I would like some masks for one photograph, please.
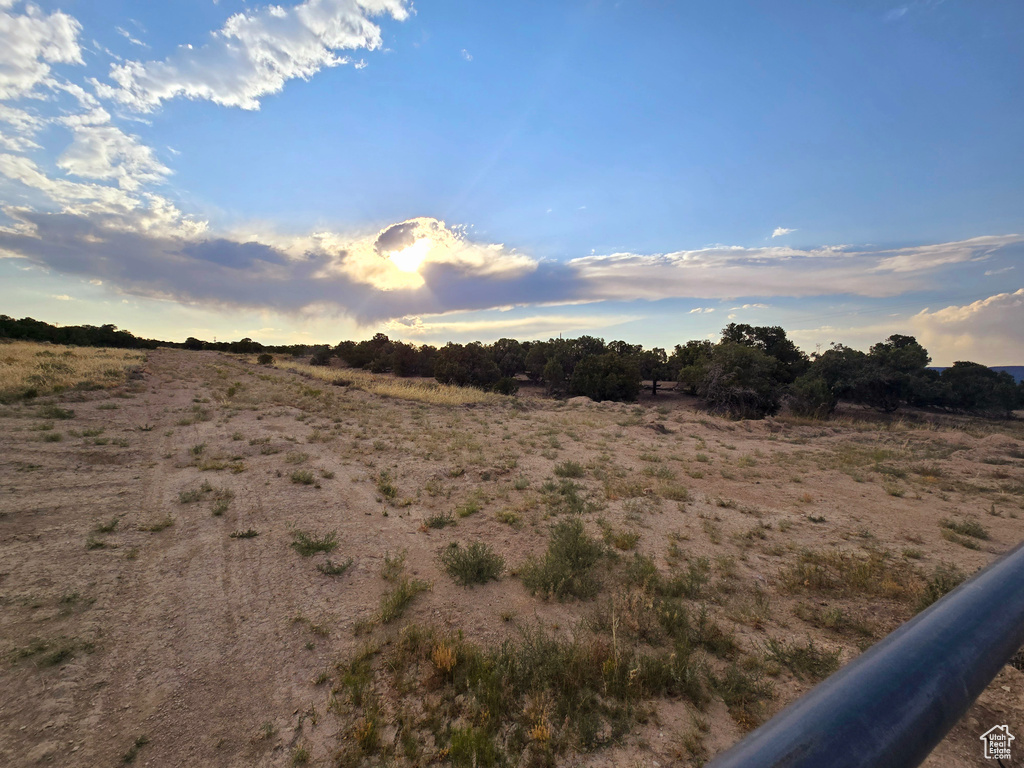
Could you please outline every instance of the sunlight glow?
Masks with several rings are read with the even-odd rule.
[[[413,243],[402,250],[391,252],[389,258],[398,269],[404,272],[412,273],[417,271],[429,252],[433,244],[430,238],[420,238]]]

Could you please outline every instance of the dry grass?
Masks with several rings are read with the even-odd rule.
[[[492,404],[508,401],[508,397],[473,388],[447,385],[420,379],[402,379],[355,369],[342,369],[310,365],[297,362],[281,361],[274,364],[275,368],[296,372],[318,380],[359,389],[376,395],[437,405]]]
[[[129,375],[140,368],[147,358],[144,352],[131,350],[84,348],[29,342],[0,343],[0,401],[7,402],[20,398],[55,393],[73,389],[98,389],[123,384]]]

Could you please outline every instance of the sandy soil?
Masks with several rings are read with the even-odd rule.
[[[936,426],[857,413],[823,425],[782,419],[737,423],[700,413],[688,398],[665,393],[633,405],[557,403],[525,394],[521,406],[435,407],[335,388],[224,355],[163,350],[151,354],[143,377],[121,388],[46,399],[74,412],[73,419],[40,418],[40,402],[0,408],[0,765],[114,766],[124,762],[139,737],[134,763],[149,766],[289,766],[301,745],[314,765],[331,765],[346,726],[327,710],[332,688],[317,678],[360,647],[388,586],[380,573],[385,554],[405,551],[410,574],[433,584],[387,633],[410,621],[455,630],[486,646],[533,622],[566,632],[593,610],[593,604],[547,602],[530,595],[514,575],[471,589],[457,586],[438,564],[437,554],[449,541],[486,541],[515,569],[528,554],[543,552],[548,528],[539,488],[566,459],[589,467],[579,482],[602,506],[588,516],[588,529],[600,536],[599,518],[613,529],[638,533],[638,548],[667,571],[678,561],[708,556],[718,588],[709,608],[745,651],[754,652],[769,638],[804,640],[841,651],[844,664],[914,614],[907,603],[854,594],[837,597],[788,591],[780,575],[802,549],[887,550],[925,575],[944,562],[971,573],[1024,539],[1024,432],[1017,426],[948,419]],[[1008,665],[928,760],[931,767],[983,765],[978,736],[993,725],[1007,723],[1024,745],[1024,676]],[[699,765],[682,744],[693,718],[689,703],[659,700],[647,721],[619,746],[561,759],[563,765]],[[335,563],[352,557],[352,568],[338,578],[317,571],[325,556],[302,557],[290,547],[295,530],[339,534]],[[703,743],[711,756],[743,735],[718,699],[704,713],[710,727]],[[808,606],[836,606],[868,628],[871,637],[819,627],[797,617]],[[940,519],[979,521],[990,536],[971,549],[943,537]],[[476,498],[481,510],[440,531],[424,527],[423,519]],[[780,670],[769,715],[813,685]],[[590,468],[615,467],[624,490],[608,489],[594,475]],[[398,493],[388,501],[374,480],[387,470]],[[668,485],[689,489],[685,503],[662,498]],[[770,608],[757,612],[749,602],[754,593],[766,594]],[[250,528],[260,535],[246,540],[229,536]],[[293,482],[292,473],[305,471],[312,483]]]

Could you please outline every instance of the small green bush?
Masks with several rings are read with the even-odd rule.
[[[336,533],[332,531],[319,537],[297,529],[293,534],[293,541],[291,545],[300,555],[307,557],[319,552],[331,553],[338,545]]]
[[[944,519],[939,522],[941,527],[952,531],[959,534],[987,541],[990,537],[988,532],[979,522],[972,520],[966,520],[958,521],[950,519]]]
[[[788,668],[799,678],[807,677],[814,681],[823,679],[839,668],[840,651],[826,651],[815,646],[811,639],[804,645],[797,643],[787,643],[769,638],[765,645],[765,657]]]
[[[583,477],[585,472],[583,466],[577,462],[569,460],[558,465],[554,468],[554,472],[557,476],[565,478],[578,478]]]
[[[918,602],[918,611],[923,610],[957,587],[966,579],[966,575],[955,565],[944,563],[936,567],[931,577],[926,584]]]
[[[333,563],[329,558],[325,562],[317,564],[317,569],[319,572],[329,576],[339,576],[343,574],[350,568],[353,563],[352,557],[341,563]]]
[[[451,513],[443,513],[439,512],[424,518],[424,524],[427,528],[434,529],[442,529],[448,526],[456,525],[456,521]]]
[[[404,612],[415,596],[430,588],[428,583],[415,579],[410,579],[406,576],[402,576],[396,582],[394,588],[382,596],[380,619],[383,624],[389,623],[399,618]]]
[[[592,597],[598,592],[599,582],[592,571],[604,553],[602,544],[586,535],[583,523],[577,516],[559,521],[552,529],[547,551],[541,560],[529,559],[522,570],[522,581],[531,593],[559,599]]]
[[[274,359],[272,355],[267,353],[263,353],[258,356],[257,360],[257,364],[265,366],[274,364]]]
[[[291,482],[295,484],[310,485],[314,484],[316,480],[312,472],[308,470],[296,470],[290,475]]]
[[[483,584],[490,580],[498,580],[504,568],[504,559],[496,554],[485,544],[478,542],[472,542],[464,550],[458,542],[452,542],[441,552],[440,561],[448,573],[454,580],[463,585]]]

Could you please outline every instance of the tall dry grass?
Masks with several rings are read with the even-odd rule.
[[[133,350],[88,348],[18,341],[0,344],[0,401],[8,402],[21,398],[60,392],[70,389],[96,389],[116,386],[125,382],[130,373],[141,368],[146,359],[145,353]]]
[[[320,366],[312,366],[305,363],[280,360],[274,363],[275,368],[291,371],[333,384],[343,381],[349,386],[377,395],[438,405],[493,404],[509,401],[507,396],[485,392],[476,388],[447,385],[421,379],[406,379],[354,369],[342,369]]]

